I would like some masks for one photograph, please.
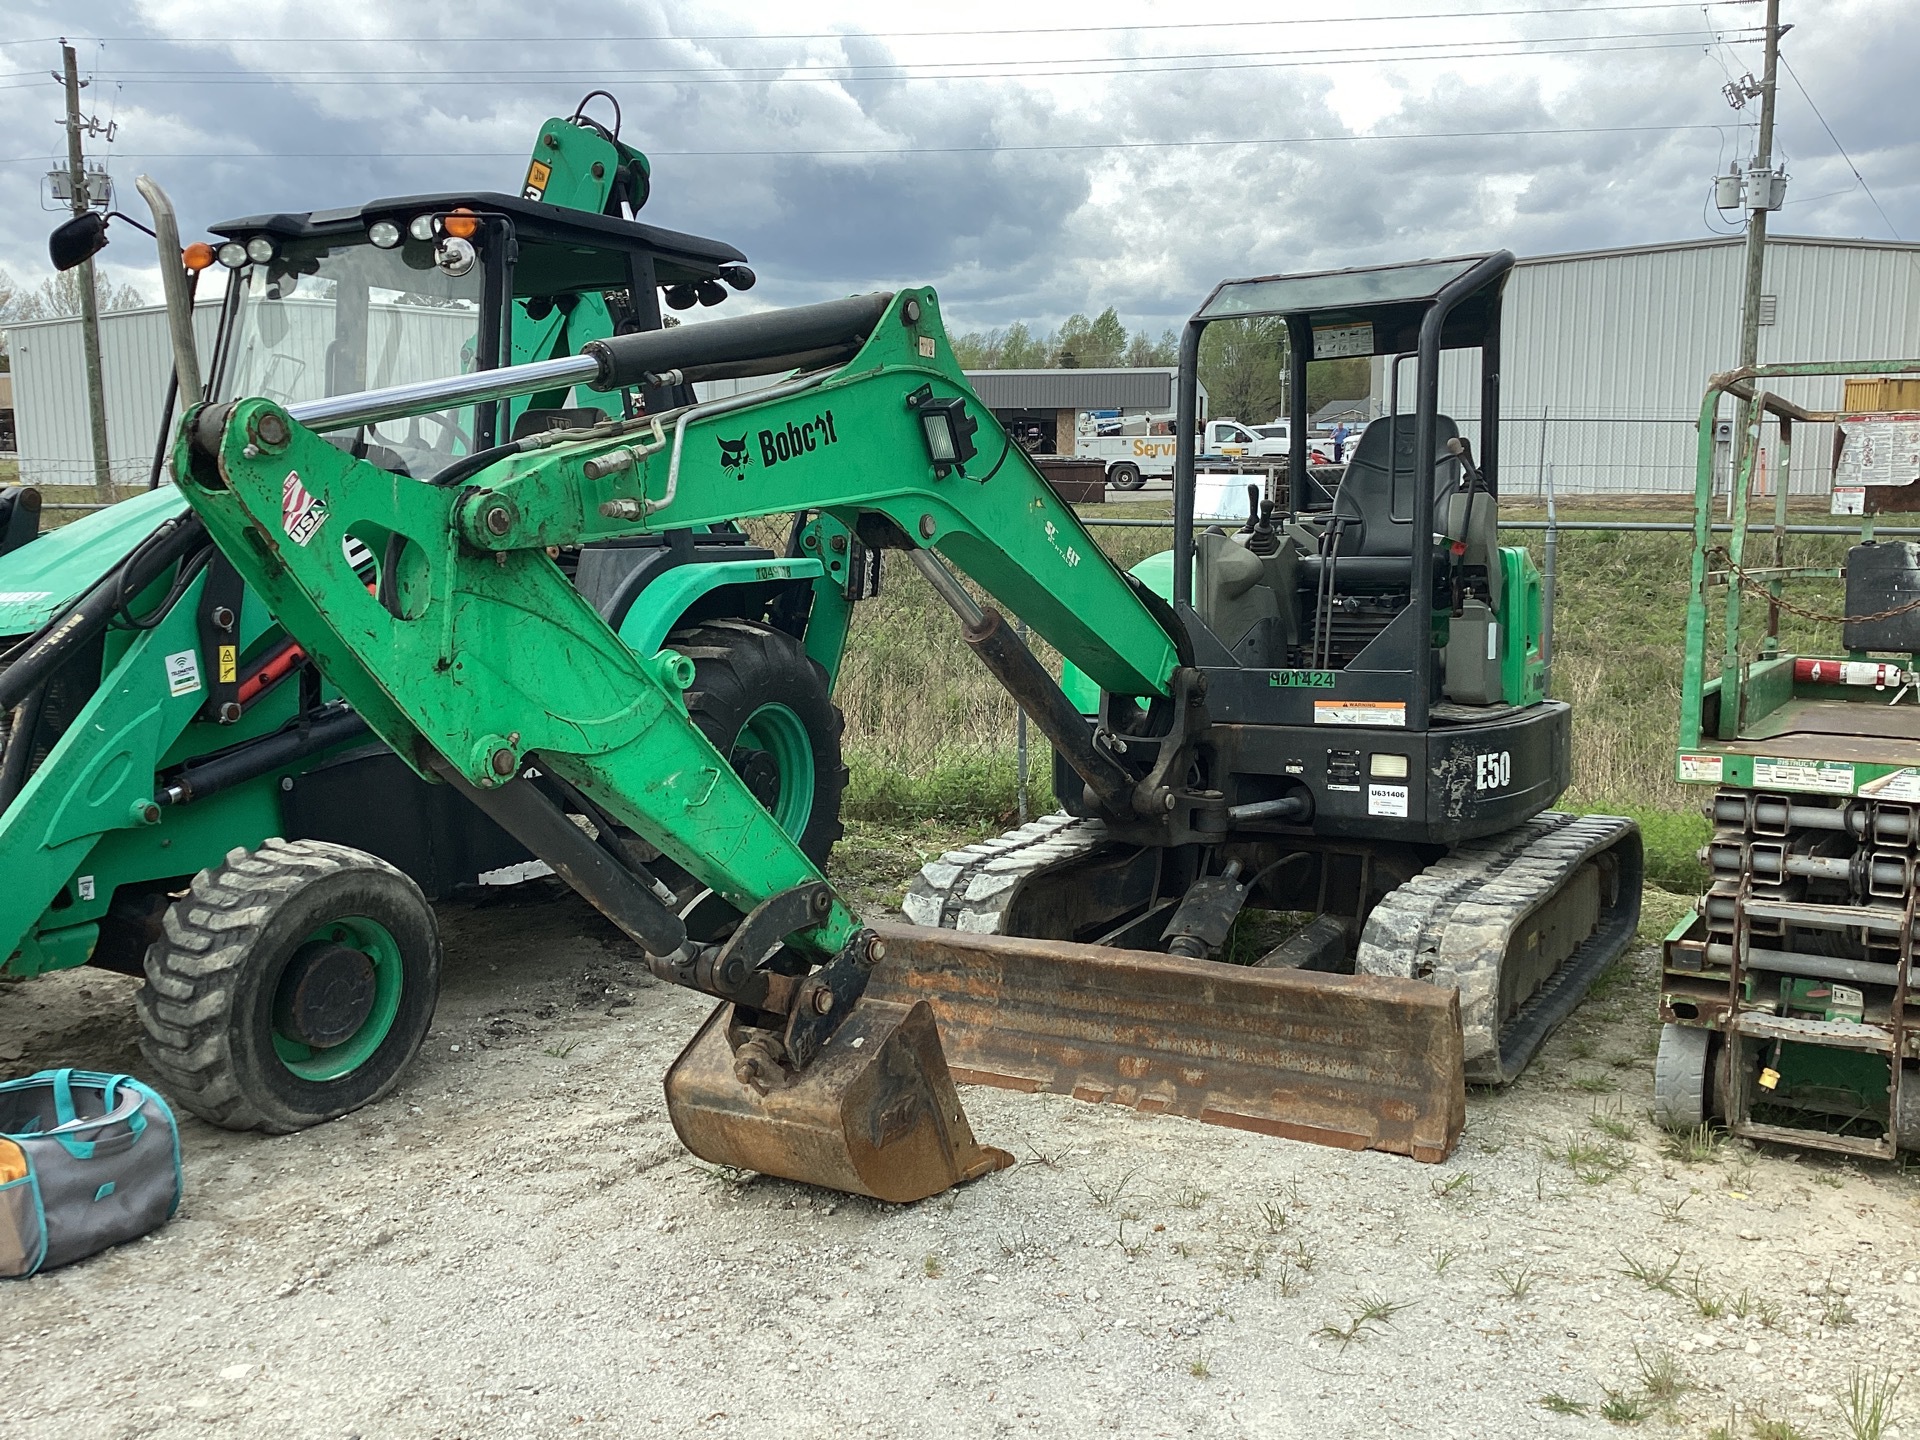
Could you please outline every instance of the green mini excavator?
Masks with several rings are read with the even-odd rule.
[[[179,486],[207,533],[347,700],[416,775],[463,795],[624,929],[657,975],[722,1002],[667,1075],[669,1113],[688,1148],[706,1159],[892,1200],[913,1200],[1009,1162],[971,1135],[953,1078],[1064,1092],[1300,1138],[1442,1158],[1461,1132],[1466,1076],[1509,1076],[1631,935],[1638,906],[1639,836],[1626,821],[1577,822],[1546,810],[1567,782],[1569,711],[1539,689],[1537,580],[1524,556],[1495,546],[1499,299],[1510,255],[1223,285],[1187,329],[1175,539],[1159,580],[1116,569],[970,390],[950,351],[933,292],[917,288],[595,341],[574,357],[303,404],[256,396],[202,402],[183,416],[172,461]],[[765,786],[701,724],[702,647],[634,644],[567,576],[561,558],[775,513],[793,516],[788,557],[841,556],[829,570],[853,596],[878,554],[899,551],[954,611],[969,645],[1052,743],[1067,814],[1012,856],[958,857],[934,886],[941,925],[866,924],[779,813],[789,783]],[[1316,350],[1411,357],[1414,409],[1371,429],[1326,512],[1281,519],[1257,505],[1240,534],[1193,534],[1192,406],[1199,333],[1217,318],[1284,315],[1300,367]],[[637,414],[493,446],[435,477],[410,477],[328,442],[324,432],[574,386],[601,393],[752,375],[772,385],[707,403],[649,403]],[[818,585],[768,598],[752,633],[830,661],[846,631]],[[1443,348],[1483,356],[1480,456],[1435,404]],[[1229,963],[1229,934],[1248,908],[1300,912],[1314,921],[1253,964]],[[804,708],[791,667],[729,697],[751,722]],[[1073,667],[1064,688],[1018,637],[1001,604],[1058,647]],[[986,922],[967,911],[1010,868],[1012,899]],[[1305,473],[1304,416],[1295,415],[1294,479]]]

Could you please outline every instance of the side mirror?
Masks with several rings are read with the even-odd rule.
[[[55,270],[63,272],[73,269],[99,252],[108,243],[106,218],[97,212],[87,211],[73,217],[56,228],[51,234],[48,244],[50,257]]]

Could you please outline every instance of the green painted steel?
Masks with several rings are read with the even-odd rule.
[[[274,1029],[270,1038],[275,1053],[289,1072],[312,1083],[341,1079],[366,1063],[386,1040],[399,1010],[404,982],[404,969],[399,945],[385,925],[365,916],[344,916],[331,921],[313,931],[303,943],[325,941],[361,952],[373,963],[375,994],[368,1014],[354,1033],[339,1044],[318,1049]]]
[[[686,564],[667,571],[649,584],[622,620],[618,635],[631,648],[640,654],[653,654],[665,645],[668,634],[697,602],[724,588],[799,580],[815,586],[818,604],[818,582],[825,572],[817,559],[780,559]]]
[[[1544,632],[1544,602],[1541,575],[1524,547],[1500,547],[1497,558],[1502,570],[1502,604],[1498,619],[1505,641],[1501,658],[1502,698],[1509,705],[1528,706],[1545,698],[1546,678],[1543,650]]]
[[[1133,566],[1128,573],[1145,584],[1152,593],[1171,603],[1173,588],[1174,551],[1168,550],[1147,556]],[[1100,687],[1069,659],[1063,663],[1060,679],[1062,690],[1080,713],[1089,716],[1097,715],[1100,707]]]
[[[175,490],[168,488],[143,493],[77,519],[0,558],[0,636],[27,635],[38,629],[68,602],[87,590],[166,520],[185,511],[185,503]]]
[[[175,456],[181,487],[223,550],[373,728],[417,768],[423,741],[477,786],[494,786],[532,753],[740,910],[821,876],[787,833],[687,718],[673,656],[641,657],[614,635],[547,556],[548,547],[799,510],[819,510],[851,530],[862,514],[884,516],[901,533],[939,550],[1106,689],[1125,695],[1164,695],[1177,660],[1173,643],[1126,581],[966,385],[939,323],[936,296],[924,289],[898,293],[859,354],[813,389],[687,420],[674,483],[671,444],[661,444],[609,479],[588,480],[584,463],[622,446],[613,439],[566,444],[510,458],[459,491],[403,484],[302,429],[271,401],[243,400],[231,408],[212,460],[196,460],[187,416]],[[908,398],[921,387],[962,400],[978,427],[979,452],[969,472],[936,473]],[[348,535],[394,560],[392,612],[370,594],[340,554]],[[281,521],[290,472],[326,511],[322,527],[296,542]],[[838,898],[825,920],[795,939],[826,955],[838,951],[861,922]],[[648,512],[641,520],[608,520],[600,507],[621,500]]]
[[[765,752],[772,760],[777,780],[777,791],[768,807],[779,827],[796,840],[802,838],[814,803],[816,776],[811,738],[803,721],[789,706],[772,702],[757,709],[745,722],[734,744],[735,755],[744,750]]]
[[[200,651],[195,616],[205,580],[196,579],[152,632],[113,627],[106,635],[99,688],[0,820],[6,880],[0,891],[0,975],[27,976],[86,963],[98,941],[98,923],[122,888],[182,883],[236,847],[252,848],[284,830],[279,787],[284,776],[325,761],[324,753],[188,805],[149,811],[157,771],[276,731],[296,715],[299,685],[286,683],[248,708],[241,722],[224,726],[196,719],[205,688],[172,695],[164,668],[166,655]],[[117,564],[160,524],[187,509],[181,490],[168,486],[129,498],[42,536],[0,559],[0,637],[30,634]],[[537,137],[525,190],[542,174],[542,192],[527,197],[596,215],[606,211],[623,166],[645,198],[648,162],[642,152],[569,120],[551,119]],[[512,364],[569,354],[615,330],[602,297],[595,292],[532,317],[524,300],[514,302]],[[625,621],[650,656],[693,601],[749,577],[733,563],[703,563],[679,567],[648,590]],[[780,567],[816,589],[806,646],[834,674],[849,623],[844,576],[810,556],[755,567],[758,579]],[[240,605],[243,667],[284,634],[255,590]],[[846,532],[824,516],[811,527],[822,555]],[[517,398],[510,413],[567,402],[564,392]],[[623,412],[620,394],[587,395],[581,400],[616,416]],[[158,583],[132,605],[136,613],[161,600],[166,586]]]
[[[1827,567],[1789,567],[1783,564],[1792,451],[1790,436],[1777,446],[1770,482],[1774,497],[1771,564],[1747,565],[1749,506],[1764,417],[1769,409],[1800,421],[1830,418],[1830,412],[1811,413],[1768,392],[1765,382],[1793,378],[1846,378],[1920,373],[1920,358],[1911,360],[1815,362],[1762,366],[1715,376],[1703,397],[1698,426],[1693,528],[1675,775],[1680,782],[1739,788],[1783,788],[1777,780],[1755,781],[1755,764],[1772,765],[1764,756],[1734,753],[1727,746],[1793,695],[1792,656],[1781,651],[1775,610],[1751,660],[1742,655],[1741,630],[1747,599],[1746,586],[1727,582],[1715,556],[1722,543],[1730,563],[1764,585],[1768,599],[1779,599],[1794,578],[1834,578],[1839,573]],[[1735,482],[1730,534],[1714,535],[1715,477],[1714,427],[1722,398],[1744,389],[1753,395],[1742,470]],[[1852,760],[1846,794],[1907,767]],[[1708,657],[1714,595],[1719,595],[1717,654]],[[1858,533],[1862,542],[1873,539],[1874,517],[1862,515]],[[1709,729],[1705,718],[1710,700],[1717,704],[1716,723]]]

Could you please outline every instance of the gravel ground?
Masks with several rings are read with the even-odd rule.
[[[1908,1377],[1920,1267],[1915,1184],[1899,1171],[1728,1144],[1686,1160],[1648,1124],[1652,955],[1644,950],[1618,971],[1514,1090],[1470,1098],[1466,1140],[1445,1166],[1339,1152],[1056,1098],[964,1090],[975,1132],[1022,1157],[1015,1168],[917,1206],[888,1206],[704,1167],[678,1146],[663,1110],[659,1078],[707,1008],[698,997],[653,983],[609,926],[572,897],[537,884],[487,906],[445,906],[446,984],[433,1035],[399,1091],[377,1106],[305,1134],[270,1139],[183,1122],[188,1194],[176,1220],[152,1238],[0,1292],[0,1352],[14,1377],[11,1434],[165,1436],[821,1435],[1594,1436],[1628,1422],[1654,1434],[1846,1437],[1849,1381]],[[56,1063],[140,1070],[127,980],[83,971],[0,988],[0,1051],[18,1072]]]

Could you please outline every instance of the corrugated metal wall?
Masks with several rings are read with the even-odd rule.
[[[22,481],[41,484],[94,484],[81,326],[77,316],[8,327]],[[106,400],[110,469],[116,484],[145,484],[158,435],[172,355],[164,308],[104,312],[100,317],[103,387]],[[212,301],[195,308],[196,341],[203,356],[212,353],[219,307]]]
[[[1560,493],[1690,493],[1694,485],[1698,407],[1709,375],[1735,366],[1744,280],[1744,242],[1736,239],[1646,250],[1522,260],[1508,283],[1503,326],[1501,484],[1505,494],[1537,494],[1547,465]],[[1895,359],[1920,355],[1920,247],[1776,239],[1769,243],[1763,292],[1776,297],[1775,322],[1760,329],[1761,363],[1833,359]],[[1794,436],[1791,488],[1794,493],[1825,493],[1831,484],[1831,427],[1802,427]],[[1477,357],[1456,352],[1443,363],[1441,407],[1474,435],[1479,402]],[[1840,405],[1839,380],[1782,382],[1781,393],[1813,409]],[[1383,406],[1388,395],[1384,361],[1376,361],[1376,396]],[[1765,444],[1769,463],[1777,467],[1777,444],[1770,426]],[[1412,386],[1413,365],[1403,366],[1402,386]]]
[[[93,484],[93,473],[81,327],[77,316],[9,327],[21,478],[30,484]],[[107,312],[100,316],[103,383],[106,398],[110,468],[115,484],[144,484],[150,470],[172,358],[164,308]],[[470,309],[375,305],[369,331],[369,388],[418,378],[456,375],[466,367],[463,349],[473,338],[476,314]],[[281,348],[290,353],[321,354],[332,331],[332,304],[293,299],[281,306],[294,328],[313,332],[294,344],[293,334]],[[288,404],[321,397],[325,379],[314,366],[301,371],[284,365],[256,378],[259,392]],[[196,338],[204,363],[212,356],[218,317],[217,301],[195,308]]]

